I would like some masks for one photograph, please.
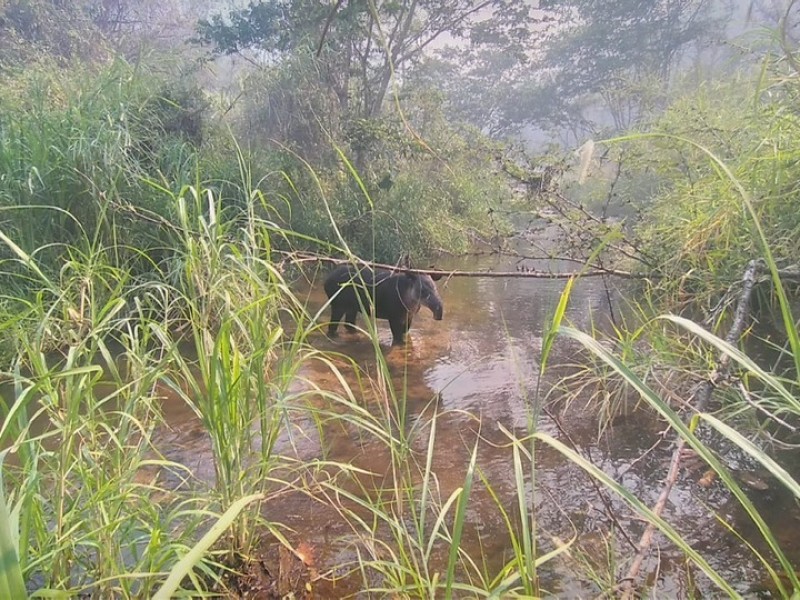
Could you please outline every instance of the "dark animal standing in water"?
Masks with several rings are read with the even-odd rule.
[[[353,332],[357,313],[363,311],[367,314],[374,308],[376,318],[388,320],[393,336],[393,346],[404,343],[405,335],[411,326],[413,318],[422,306],[428,307],[432,312],[435,320],[441,320],[443,315],[443,304],[433,280],[441,279],[442,275],[432,276],[401,271],[392,272],[387,270],[364,267],[357,269],[350,265],[343,265],[333,270],[325,280],[324,287],[327,295],[331,300],[331,319],[328,331],[329,336],[335,337],[342,317],[346,317],[346,329]]]

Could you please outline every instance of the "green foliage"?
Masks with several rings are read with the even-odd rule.
[[[0,593],[3,597],[19,599],[21,600],[27,597],[22,570],[20,565],[18,540],[19,522],[19,511],[12,507],[6,497],[3,484],[3,466],[8,450],[3,450],[0,454],[0,548],[2,552],[3,560],[0,566]]]
[[[249,75],[245,83],[242,95],[228,116],[228,120],[238,139],[260,149],[273,141],[299,154],[318,169],[328,168],[332,154],[331,141],[340,139],[343,121],[346,117],[336,96],[330,94],[320,76],[312,54],[307,49],[297,49],[273,67],[258,70]]]
[[[253,46],[257,46],[276,51],[288,49],[292,36],[297,35],[293,30],[298,21],[309,16],[300,6],[294,7],[289,3],[271,1],[273,2],[250,2],[247,7],[233,11],[226,17],[219,13],[200,21],[198,25],[198,41],[208,44],[214,44],[216,51],[227,54],[232,54]],[[285,10],[291,7],[295,10]]]
[[[797,398],[800,385],[800,339],[793,304],[781,279],[780,266],[795,264],[797,215],[793,210],[797,159],[794,152],[797,121],[787,107],[796,87],[795,76],[776,85],[771,96],[752,93],[753,85],[748,79],[706,88],[674,104],[658,124],[657,131],[617,139],[634,145],[634,173],[650,172],[658,177],[664,191],[654,200],[655,218],[642,227],[649,235],[647,249],[668,275],[660,287],[695,309],[697,301],[706,304],[740,280],[746,266],[770,272],[766,281],[752,273],[756,285],[769,286],[786,342],[779,363],[767,369],[743,350],[686,318],[670,315],[646,324],[634,335],[615,341],[616,356],[597,340],[570,329],[564,333],[582,343],[599,361],[598,376],[635,395],[643,405],[658,412],[676,434],[706,462],[747,514],[763,541],[763,547],[748,539],[748,545],[770,579],[770,586],[778,597],[795,598],[800,584],[787,547],[768,525],[762,512],[741,487],[723,458],[731,453],[718,450],[720,438],[706,435],[711,430],[752,462],[767,469],[796,499],[800,489],[789,465],[770,455],[768,443],[794,438],[800,409]],[[648,341],[666,337],[669,347],[682,349],[676,363],[691,364],[693,381],[711,377],[707,390],[716,394],[723,408],[714,416],[704,413],[718,404],[688,406],[699,413],[683,417],[666,401],[676,387],[650,375],[661,367],[648,364],[654,355],[662,362],[663,350],[645,359],[632,354],[630,345],[640,333],[648,333]],[[622,498],[662,531],[728,595],[737,595],[728,582],[665,520],[648,512],[641,500],[561,443],[543,436],[541,440],[557,449]],[[750,300],[737,307],[737,328],[747,324],[750,312],[739,313]],[[725,297],[716,306],[715,325],[732,300]],[[680,328],[652,334],[665,321]],[[740,535],[719,515],[725,526]]]
[[[270,472],[279,461],[273,454],[273,447],[293,407],[289,404],[304,395],[290,389],[311,351],[305,342],[311,326],[302,304],[294,296],[271,258],[272,235],[279,235],[269,223],[251,217],[242,233],[230,231],[236,222],[223,218],[218,200],[207,190],[188,188],[170,199],[177,205],[183,240],[180,253],[179,292],[175,300],[187,310],[179,317],[188,327],[194,351],[187,358],[185,346],[172,336],[177,323],[166,322],[157,327],[159,337],[166,342],[170,373],[164,379],[174,392],[190,406],[210,435],[215,469],[215,491],[222,507],[233,506],[239,499],[265,493],[270,480]],[[269,527],[260,517],[257,506],[244,514],[233,527],[228,553],[249,555],[255,540],[253,529]],[[293,331],[286,330],[280,314],[292,321]],[[247,214],[253,215],[256,207],[250,206]]]
[[[3,471],[18,507],[20,572],[34,592],[128,598],[178,593],[201,595],[222,584],[219,560],[230,566],[239,554],[250,555],[264,530],[286,545],[279,524],[266,521],[260,508],[266,492],[287,493],[315,474],[315,462],[299,463],[274,451],[279,435],[291,435],[294,420],[309,415],[317,422],[322,439],[327,427],[349,427],[367,443],[378,442],[389,450],[396,478],[389,489],[339,487],[347,476],[367,475],[349,464],[324,462],[325,476],[313,485],[372,513],[381,532],[347,507],[338,506],[345,521],[365,535],[364,553],[382,547],[397,558],[393,566],[381,556],[364,557],[363,570],[386,575],[378,585],[390,589],[416,589],[425,595],[517,589],[521,578],[512,563],[497,580],[459,549],[458,541],[468,523],[470,486],[476,472],[476,444],[466,485],[441,505],[433,493],[432,442],[424,475],[429,483],[423,490],[412,484],[419,473],[411,443],[422,429],[405,430],[405,398],[394,391],[389,365],[374,338],[379,380],[371,390],[346,387],[340,395],[304,380],[303,367],[311,359],[329,368],[337,381],[346,381],[330,358],[306,343],[320,316],[309,316],[270,258],[273,240],[292,235],[255,216],[266,207],[260,194],[250,194],[246,220],[230,219],[211,191],[188,186],[175,195],[151,181],[151,186],[174,205],[181,231],[174,270],[142,285],[131,285],[132,273],[113,264],[114,248],[97,247],[91,255],[70,247],[63,279],[50,280],[38,264],[39,252],[26,253],[8,237],[3,238],[42,292],[28,306],[39,327],[22,329],[16,369],[7,374],[15,392],[3,410],[0,444],[13,446],[17,461]],[[156,434],[163,426],[159,409],[166,385],[193,410],[210,441],[215,475],[212,484],[194,480],[187,466],[161,458]],[[432,556],[449,548],[446,578],[426,567]],[[382,394],[377,416],[359,402],[368,393]],[[411,512],[403,514],[385,501],[388,493]],[[176,478],[191,484],[177,489],[166,483]],[[435,521],[432,534],[425,527],[426,518]],[[386,526],[394,539],[382,541]],[[64,352],[44,353],[56,344]]]
[[[460,0],[453,2],[420,3],[408,0],[381,0],[369,3],[352,2],[332,4],[318,0],[261,0],[199,22],[199,41],[211,46],[219,53],[243,53],[256,49],[255,57],[279,63],[301,51],[312,57],[313,69],[327,95],[337,99],[343,118],[376,118],[383,114],[395,73],[416,65],[422,58],[424,49],[444,36],[470,42],[463,46],[465,52],[479,52],[487,46],[500,47],[519,46],[530,36],[529,21],[532,9],[525,4],[510,0]]]
[[[510,199],[507,183],[497,171],[495,160],[500,148],[475,129],[450,123],[444,117],[440,97],[425,91],[417,91],[402,100],[408,111],[376,118],[341,121],[307,74],[308,63],[301,59],[253,76],[248,83],[247,92],[229,116],[237,138],[249,140],[247,159],[255,173],[268,174],[253,185],[269,198],[275,213],[269,216],[305,238],[335,242],[332,218],[348,244],[358,255],[393,262],[403,253],[422,258],[440,249],[457,252],[467,249],[473,234],[488,236],[508,228],[504,221],[491,222],[491,211]],[[298,105],[327,118],[324,125],[304,117],[304,110],[291,112],[289,105]],[[299,247],[309,246],[298,238],[294,243]],[[277,145],[272,141],[291,140]]]
[[[157,229],[135,217],[135,211],[145,211],[168,219],[170,208],[154,200],[152,190],[141,182],[145,176],[165,178],[178,184],[192,175],[194,144],[199,142],[202,104],[187,89],[150,75],[120,61],[106,68],[77,67],[70,73],[48,68],[37,69],[28,74],[6,79],[0,102],[0,205],[5,223],[4,229],[26,252],[39,251],[49,255],[42,264],[51,264],[51,258],[63,252],[63,244],[76,240],[90,244],[105,244],[116,232],[101,225],[117,219],[129,226],[129,249],[117,246],[127,257],[165,244]]]
[[[5,374],[14,389],[1,411],[0,446],[12,448],[15,461],[2,472],[14,508],[0,523],[18,532],[18,569],[32,590],[113,597],[151,597],[154,593],[200,595],[221,589],[221,561],[230,566],[236,553],[252,554],[262,530],[284,543],[280,527],[260,510],[269,493],[306,493],[331,504],[353,532],[366,593],[435,597],[538,595],[537,569],[572,545],[556,541],[554,551],[540,555],[534,508],[536,473],[534,442],[550,444],[654,522],[721,588],[732,594],[732,586],[664,520],[655,517],[631,492],[564,445],[537,430],[536,409],[532,408],[526,433],[507,432],[514,511],[478,465],[480,431],[468,443],[465,474],[455,489],[443,495],[433,466],[438,417],[412,420],[374,335],[376,380],[348,386],[333,358],[308,344],[321,316],[308,314],[273,258],[280,247],[348,245],[362,254],[392,260],[402,251],[418,252],[468,243],[467,228],[486,226],[486,215],[506,195],[493,167],[496,148],[477,131],[453,126],[442,115],[439,98],[419,90],[405,113],[345,121],[316,169],[287,147],[242,150],[226,135],[193,127],[189,91],[134,86],[135,75],[120,66],[126,77],[99,78],[100,88],[51,86],[53,79],[5,91],[4,136],[14,147],[2,159],[8,220],[0,232],[5,254],[0,267],[8,280],[25,282],[25,290],[10,290],[8,303],[24,308],[24,324],[8,305],[0,324],[17,339],[13,367]],[[280,456],[276,442],[302,416],[314,421],[323,448],[328,427],[345,427],[367,448],[386,449],[390,466],[381,482],[352,464]],[[210,442],[215,477],[211,484],[194,480],[186,467],[160,458],[155,434],[162,425],[159,406],[166,386],[191,409]],[[470,556],[460,542],[468,533],[474,496],[488,493],[514,552],[497,571],[484,556]],[[629,383],[722,474],[724,468],[635,373],[594,342],[575,333],[617,379]],[[726,346],[704,336],[770,389],[756,398],[764,410],[795,417],[794,386],[763,372]],[[722,179],[742,207],[741,185],[699,146],[685,145],[694,182],[716,190]],[[132,246],[146,247],[154,223],[163,228],[169,256],[160,262],[145,258],[147,281]],[[764,464],[796,493],[796,483],[726,425],[704,415],[706,422]],[[311,359],[325,366],[344,389],[337,394],[306,380],[302,369]],[[639,163],[674,181],[687,165],[642,153]],[[568,287],[542,344],[542,372],[552,356],[553,329],[565,314]],[[756,523],[764,523],[730,477],[722,476]],[[725,157],[735,163],[758,135],[752,132]],[[784,569],[788,559],[764,526],[761,532]],[[159,477],[177,474],[191,485],[175,490]],[[628,336],[623,358],[634,360],[637,332]],[[724,122],[715,122],[707,143],[711,146]],[[61,223],[37,217],[57,213]],[[752,244],[764,252],[763,235]]]
[[[16,460],[3,464],[4,475],[18,501],[16,513],[20,567],[29,584],[76,594],[85,589],[94,589],[99,595],[119,597],[148,596],[161,570],[192,536],[197,522],[190,503],[183,504],[157,483],[157,470],[180,472],[184,468],[152,456],[151,434],[160,421],[155,389],[164,364],[155,352],[150,333],[122,314],[127,298],[118,286],[113,298],[101,298],[90,292],[94,284],[111,279],[126,279],[126,274],[103,263],[101,254],[81,267],[87,291],[83,300],[75,307],[68,292],[54,305],[39,294],[30,309],[38,316],[39,329],[23,332],[14,370],[3,374],[11,380],[13,392],[2,406],[4,425],[0,433],[0,443],[12,449]],[[69,346],[62,355],[44,354],[56,330],[70,339]],[[161,506],[154,505],[153,497],[161,497]]]
[[[665,276],[664,286],[677,294],[680,301],[693,294],[700,303],[708,302],[706,294],[716,295],[739,279],[747,262],[762,255],[762,246],[751,219],[744,210],[743,201],[732,179],[720,175],[719,169],[699,147],[706,148],[727,165],[733,175],[754,198],[755,217],[761,223],[769,246],[780,268],[794,264],[800,248],[800,215],[796,209],[799,158],[795,141],[800,133],[800,120],[788,109],[781,94],[760,97],[754,93],[754,82],[745,79],[707,86],[673,104],[655,126],[655,131],[693,141],[694,145],[677,142],[672,137],[650,138],[640,156],[639,168],[661,182],[662,191],[652,203],[647,221],[640,227],[645,250],[658,260],[659,269]]]
[[[200,23],[200,39],[222,53],[244,53],[258,48],[252,58],[265,64],[249,75],[242,93],[227,115],[238,140],[246,140],[256,171],[269,174],[257,186],[270,198],[282,224],[304,237],[335,242],[333,219],[347,242],[358,254],[393,262],[402,252],[422,257],[436,250],[459,251],[467,247],[474,228],[482,235],[491,235],[489,213],[508,194],[490,162],[496,151],[477,131],[468,131],[443,119],[441,100],[422,87],[404,84],[394,97],[389,96],[394,71],[412,63],[420,49],[446,32],[457,38],[466,35],[465,25],[474,19],[475,2],[467,1],[438,6],[407,2],[331,5],[313,0],[260,1]],[[498,0],[494,18],[479,27],[483,37],[474,44],[488,45],[491,31],[524,38],[526,30],[512,28],[512,18],[527,15],[529,8]],[[442,21],[448,27],[432,27]]]
[[[248,505],[264,498],[262,495],[256,494],[236,501],[218,520],[212,527],[171,570],[168,578],[152,598],[156,600],[167,600],[174,597],[179,588],[181,583],[203,559],[205,554],[213,544],[217,542],[224,533]]]
[[[41,292],[18,298],[27,303],[31,326],[16,328],[19,339],[12,372],[4,373],[14,392],[0,400],[0,445],[11,448],[17,460],[3,465],[3,477],[12,490],[11,517],[1,515],[3,542],[13,541],[21,573],[32,590],[45,594],[63,592],[67,597],[87,593],[105,597],[151,597],[171,566],[176,565],[161,594],[181,586],[190,594],[201,594],[220,581],[218,567],[208,554],[209,546],[234,524],[226,554],[250,551],[258,533],[269,527],[256,508],[239,513],[274,483],[269,472],[280,463],[271,450],[302,393],[292,389],[308,350],[303,339],[313,327],[269,257],[273,226],[253,217],[242,231],[231,234],[238,221],[225,219],[216,198],[206,191],[187,187],[177,196],[164,196],[175,205],[181,227],[176,271],[137,286],[128,266],[114,265],[115,249],[81,242],[66,248],[60,279],[50,280],[38,264],[41,252],[26,253],[7,236],[1,238],[31,275],[29,287]],[[153,435],[162,427],[161,402],[166,385],[193,408],[212,441],[216,486],[204,491],[186,466],[162,458]],[[231,508],[191,552],[186,553],[206,523]],[[196,343],[196,353],[182,354],[186,335]],[[163,482],[176,479],[193,482],[186,490]],[[4,575],[15,578],[15,566],[9,563]],[[286,330],[280,313],[294,325]],[[166,281],[173,274],[177,288]],[[121,240],[121,231],[108,239]]]
[[[26,253],[36,252],[46,270],[57,263],[73,240],[87,244],[77,250],[91,254],[93,248],[113,247],[115,265],[133,263],[135,274],[148,274],[174,259],[178,221],[175,205],[156,188],[163,187],[176,194],[203,172],[203,184],[214,192],[228,218],[237,219],[247,210],[250,193],[261,194],[270,201],[260,216],[277,220],[300,235],[325,242],[333,241],[332,215],[360,255],[394,261],[403,251],[421,257],[441,248],[452,251],[466,248],[472,227],[487,234],[489,209],[505,198],[504,183],[491,172],[493,147],[476,132],[461,130],[446,123],[434,101],[416,108],[408,119],[426,128],[426,137],[419,137],[400,117],[343,120],[320,86],[307,56],[298,55],[296,60],[252,78],[248,92],[227,117],[228,123],[250,150],[241,153],[229,132],[205,126],[211,108],[198,90],[181,78],[169,79],[170,73],[119,62],[103,67],[77,67],[69,73],[45,66],[5,79],[6,85],[0,93],[0,207],[4,220],[4,231]],[[368,199],[341,160],[337,145],[351,158],[364,184]],[[283,247],[320,247],[296,240],[278,242]],[[119,230],[109,224],[125,225],[124,245],[112,239]],[[25,286],[24,270],[9,284]],[[248,188],[239,185],[243,168],[247,172]],[[8,249],[0,251],[0,259],[14,259]],[[312,115],[329,115],[323,123]],[[322,199],[330,203],[330,216]]]

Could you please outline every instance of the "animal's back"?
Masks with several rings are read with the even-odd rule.
[[[340,265],[330,272],[324,283],[324,288],[328,297],[332,297],[339,289],[343,285],[352,281],[357,285],[362,283],[368,287],[380,283],[388,278],[393,274],[390,271],[382,269],[372,269],[368,267],[362,267],[358,269],[351,265]]]

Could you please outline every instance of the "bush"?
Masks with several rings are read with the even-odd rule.
[[[129,229],[125,242],[133,255],[164,247],[165,239],[158,227],[153,228],[153,219],[171,219],[172,209],[146,180],[168,181],[170,186],[186,185],[193,181],[202,127],[202,104],[198,93],[166,78],[120,61],[103,67],[76,66],[67,72],[45,64],[5,80],[0,98],[0,208],[3,212],[4,230],[26,252],[48,253],[52,258],[43,260],[44,265],[56,266],[64,245],[79,240],[95,243],[112,242],[113,229],[102,225],[119,219]]]
[[[440,250],[455,252],[467,250],[475,231],[487,235],[496,233],[491,227],[507,228],[506,223],[495,224],[490,217],[492,208],[509,201],[510,191],[493,162],[499,147],[475,129],[456,126],[445,120],[439,98],[425,94],[403,99],[403,104],[415,107],[411,113],[396,113],[372,119],[356,118],[325,131],[325,124],[307,122],[304,135],[296,139],[287,131],[264,130],[289,136],[285,145],[272,143],[265,135],[253,140],[251,123],[263,123],[264,114],[279,120],[272,95],[256,87],[265,80],[263,75],[251,80],[247,98],[233,117],[237,139],[252,139],[253,171],[268,174],[258,186],[277,208],[280,223],[301,235],[337,243],[332,217],[349,248],[361,256],[393,263],[403,253],[422,258]],[[290,122],[297,123],[302,117],[294,115]],[[308,147],[306,139],[318,140]]]
[[[718,165],[710,159],[710,153],[730,168],[733,176],[754,199],[756,212],[780,267],[795,263],[800,247],[800,214],[796,209],[800,160],[796,139],[800,133],[800,120],[794,112],[787,110],[787,99],[796,83],[785,83],[768,94],[759,94],[758,83],[743,77],[723,83],[709,84],[673,103],[651,129],[654,134],[643,145],[641,137],[629,149],[637,154],[627,156],[628,180],[647,177],[658,191],[652,198],[638,198],[644,218],[638,228],[643,250],[656,263],[663,276],[661,287],[675,300],[700,304],[712,303],[740,278],[747,262],[762,255],[752,220],[746,213],[741,196],[729,177],[721,176]]]

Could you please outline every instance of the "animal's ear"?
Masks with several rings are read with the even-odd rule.
[[[432,280],[437,281],[443,278],[444,277],[444,273],[437,273],[430,275],[430,276]],[[436,269],[435,265],[430,265],[427,270],[434,270]]]

